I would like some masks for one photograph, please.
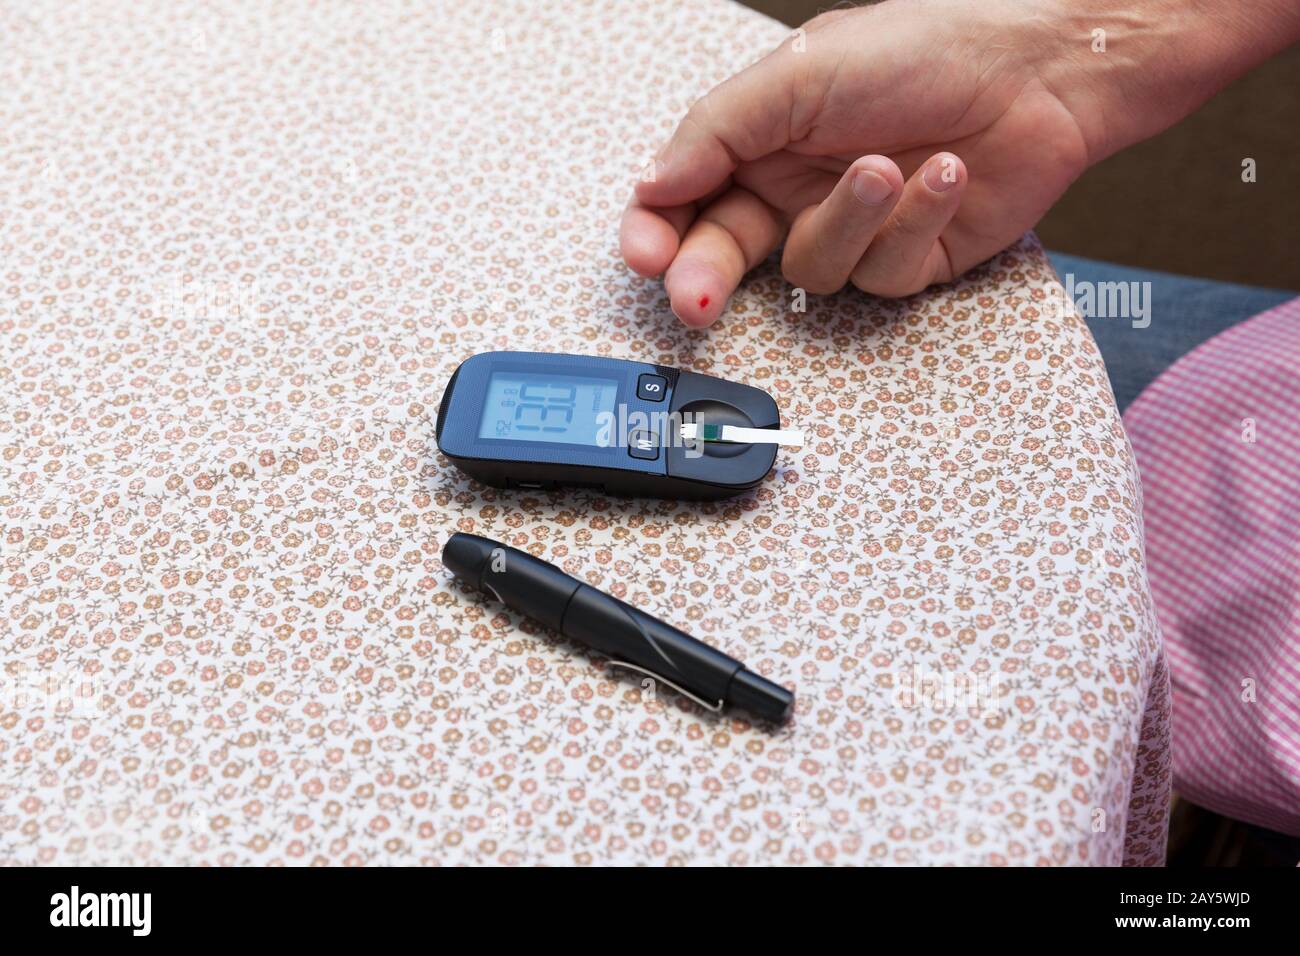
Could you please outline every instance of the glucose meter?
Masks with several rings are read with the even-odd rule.
[[[779,444],[800,444],[797,433],[779,430],[780,416],[774,399],[759,388],[665,366],[600,357],[531,352],[489,352],[472,356],[459,366],[446,387],[436,420],[437,447],[463,472],[487,484],[505,488],[549,490],[559,487],[586,487],[609,493],[671,498],[712,499],[738,494],[759,484],[773,466]]]

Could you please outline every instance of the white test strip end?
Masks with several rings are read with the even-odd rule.
[[[765,444],[775,444],[793,447],[802,447],[804,441],[802,432],[795,430],[784,430],[761,428],[750,428],[728,425],[703,424],[689,423],[682,426],[681,437],[685,440],[696,440],[710,442]]]

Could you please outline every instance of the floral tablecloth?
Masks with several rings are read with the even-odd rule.
[[[1136,473],[1100,360],[1082,320],[1043,308],[1056,280],[1032,236],[953,286],[894,303],[850,292],[796,309],[775,265],[759,270],[714,329],[691,333],[675,322],[660,284],[632,276],[618,261],[615,223],[637,173],[693,97],[783,39],[782,26],[730,3],[182,3],[9,5],[0,45],[0,861],[26,863],[1153,863],[1162,860],[1168,790],[1167,683],[1145,577]],[[507,348],[581,352],[672,364],[764,387],[808,437],[752,495],[712,505],[494,491],[471,483],[436,452],[433,421],[446,378],[471,353]],[[612,672],[604,662],[452,582],[438,555],[455,530],[501,538],[676,624],[798,692],[797,715],[779,730],[712,714]]]

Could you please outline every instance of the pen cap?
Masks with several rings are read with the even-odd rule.
[[[748,711],[755,716],[780,723],[788,719],[793,709],[794,694],[786,688],[772,682],[742,667],[733,677],[727,693],[727,703]]]
[[[513,609],[523,613],[552,629],[559,630],[564,611],[580,582],[551,565],[524,552],[488,538],[455,532],[444,547],[442,558],[444,565],[459,579],[486,592]]]
[[[441,558],[443,565],[459,579],[477,588],[481,586],[482,573],[491,555],[493,549],[502,546],[492,540],[478,536],[461,533],[454,533],[445,544]]]

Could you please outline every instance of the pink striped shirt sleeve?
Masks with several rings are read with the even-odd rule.
[[[1300,301],[1299,297],[1219,334],[1176,362],[1141,394],[1124,416],[1142,478],[1149,578],[1168,654],[1173,694],[1173,761],[1175,789],[1191,801],[1223,815],[1300,836]]]

